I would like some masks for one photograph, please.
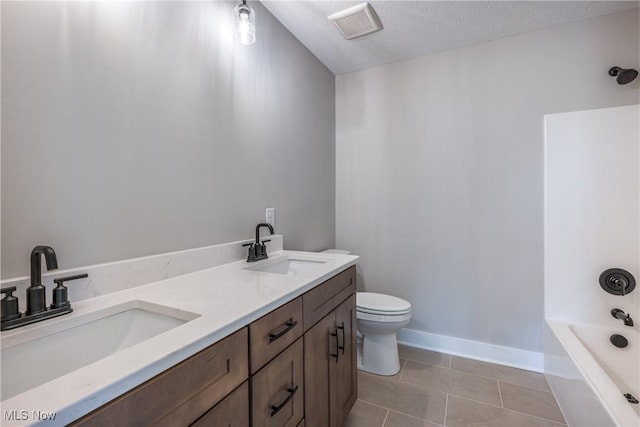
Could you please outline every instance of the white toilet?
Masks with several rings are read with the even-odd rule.
[[[401,328],[407,325],[411,316],[411,304],[403,299],[384,294],[364,292],[356,292],[356,312],[358,335],[358,341],[362,335],[362,346],[358,345],[358,368],[364,371],[380,375],[394,375],[400,371],[398,348],[396,337],[396,332]],[[338,254],[351,254],[348,250],[330,249],[322,252]]]
[[[356,314],[358,331],[363,335],[362,348],[362,362],[358,369],[380,375],[395,375],[400,369],[396,332],[401,328],[407,325],[411,316],[411,304],[403,299],[383,294],[364,292],[356,292]]]

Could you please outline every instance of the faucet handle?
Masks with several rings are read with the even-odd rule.
[[[253,243],[248,243],[241,245],[244,247],[248,246],[248,249],[247,262],[253,262],[258,260],[259,258],[260,245],[259,241],[257,244],[252,242]]]
[[[17,287],[13,286],[0,289],[0,292],[5,295],[1,302],[1,309],[0,318],[3,321],[15,319],[21,316],[18,307],[18,298],[11,294],[15,291]]]
[[[75,280],[88,277],[88,274],[84,273],[86,274],[81,274],[72,276],[68,276],[60,278],[54,279],[53,282],[59,286],[63,286],[63,283],[67,281]]]
[[[88,277],[88,274],[84,273],[86,274],[82,274],[54,279],[54,283],[57,284],[57,287],[53,289],[53,302],[51,305],[51,309],[60,308],[70,306],[68,299],[68,291],[66,286],[64,286],[64,282],[74,280],[80,279]]]

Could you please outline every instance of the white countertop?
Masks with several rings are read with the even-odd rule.
[[[64,425],[84,415],[243,327],[356,263],[358,256],[338,254],[279,251],[270,255],[269,259],[249,264],[245,261],[239,261],[74,303],[74,313],[2,333],[3,342],[15,334],[35,333],[46,328],[55,328],[56,322],[80,316],[130,301],[139,300],[193,313],[200,316],[177,327],[110,356],[6,400],[2,401],[2,426],[33,424],[32,411],[56,413],[54,421],[42,421],[42,426]],[[314,271],[292,276],[248,270],[245,267],[255,267],[285,257],[323,261]],[[30,412],[28,421],[7,420],[3,412],[12,410]],[[47,364],[46,349],[42,349],[42,363]]]

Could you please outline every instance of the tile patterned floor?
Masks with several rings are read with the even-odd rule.
[[[567,425],[543,375],[538,373],[422,350],[400,346],[401,370],[397,375],[389,377],[378,376],[358,371],[358,399],[347,420],[346,427],[431,427],[436,426],[459,427],[559,427]]]

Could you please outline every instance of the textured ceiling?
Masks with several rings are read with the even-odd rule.
[[[345,40],[326,16],[362,2],[358,1],[300,1],[263,0],[262,4],[335,74],[342,74],[375,66],[460,47],[512,35],[597,16],[636,8],[640,5],[639,1],[385,1],[370,1],[385,27],[382,31],[357,39]]]

